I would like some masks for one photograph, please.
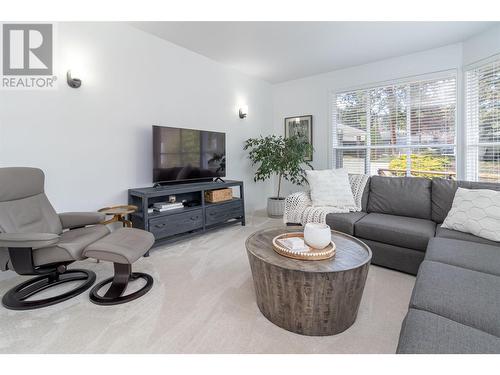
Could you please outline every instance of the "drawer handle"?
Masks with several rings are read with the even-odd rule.
[[[196,216],[195,217],[191,217],[191,221],[192,219],[193,221],[198,219],[200,217]]]
[[[167,225],[165,224],[167,223],[162,223],[164,224],[156,224],[155,227],[160,228],[161,228]]]

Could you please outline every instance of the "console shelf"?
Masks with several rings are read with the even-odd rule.
[[[175,209],[163,212],[159,212],[149,213],[148,215],[148,219],[153,219],[158,217],[167,216],[179,213],[187,212],[195,210],[201,208],[201,205],[197,206],[189,207],[178,208],[180,209]],[[143,218],[143,213],[141,212],[137,212],[132,214],[132,216],[136,216],[140,218]]]
[[[232,200],[223,201],[219,202],[205,202],[205,205],[208,206],[213,206],[217,205],[226,204],[232,202],[236,202],[241,201],[241,198],[234,198],[233,196]]]
[[[169,185],[157,187],[137,188],[128,190],[128,203],[138,207],[138,211],[130,215],[133,227],[150,231],[155,237],[157,244],[179,239],[202,233],[209,230],[233,223],[240,223],[245,226],[245,214],[243,181],[237,181],[227,180],[223,182],[201,182]],[[175,195],[178,201],[185,199],[196,203],[194,205],[163,212],[148,213],[148,208],[156,202],[167,201],[170,195]],[[205,191],[229,188],[237,188],[237,196],[231,200],[212,203],[204,201]]]

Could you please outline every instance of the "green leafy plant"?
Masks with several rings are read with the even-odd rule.
[[[450,169],[452,164],[450,158],[445,156],[439,156],[427,154],[420,155],[414,154],[410,154],[411,166],[411,171],[423,171],[417,174],[418,176],[431,178],[436,176],[430,172],[430,174],[422,173],[422,172],[429,171],[435,172],[442,171],[446,171]],[[405,170],[407,166],[407,155],[402,155],[398,157],[391,160],[389,164],[389,169],[400,170]]]
[[[277,199],[282,199],[280,194],[282,179],[289,181],[297,185],[301,185],[306,182],[304,165],[312,169],[312,165],[304,159],[313,152],[313,147],[303,137],[294,136],[287,138],[281,136],[271,135],[264,137],[246,139],[244,150],[249,150],[249,157],[253,166],[257,165],[257,169],[254,177],[254,181],[264,181],[268,179],[273,175],[278,175],[278,184]]]

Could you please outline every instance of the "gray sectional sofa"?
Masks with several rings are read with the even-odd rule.
[[[481,189],[491,189],[500,191],[500,184],[475,182],[457,181],[441,179],[430,179],[414,177],[392,177],[372,176],[368,182],[363,195],[362,204],[363,212],[358,212],[326,215],[326,223],[334,229],[350,234],[362,240],[371,247],[373,254],[372,263],[404,272],[416,275],[420,265],[424,259],[428,243],[433,238],[448,238],[498,246],[500,243],[491,241],[461,232],[440,228],[451,207],[457,187]]]
[[[469,353],[500,353],[500,248],[496,246],[444,238],[435,238],[430,240],[424,260],[419,269],[408,312],[402,326],[397,353],[408,354],[422,354],[435,353],[446,354]]]
[[[370,178],[363,195],[363,212],[327,215],[326,221],[332,228],[355,236],[369,245],[373,253],[372,263],[412,274],[418,273],[408,312],[402,326],[397,353],[500,353],[500,243],[491,241],[468,234],[440,228],[451,207],[457,187],[500,190],[500,184],[468,182],[439,179],[385,177],[375,176]]]

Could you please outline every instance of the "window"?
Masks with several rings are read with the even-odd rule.
[[[467,179],[477,181],[500,182],[500,59],[495,60],[497,61],[466,71],[466,114],[467,136],[467,158],[466,163]]]
[[[449,76],[437,79],[403,82],[365,89],[338,93],[334,99],[333,138],[333,151],[334,165],[338,168],[345,167],[350,173],[362,173],[398,176],[417,176],[455,178],[456,172],[456,77]]]

